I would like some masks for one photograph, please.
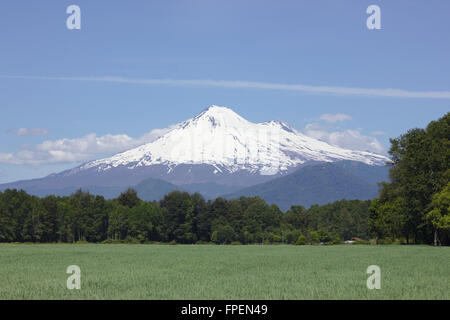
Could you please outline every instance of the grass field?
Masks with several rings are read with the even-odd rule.
[[[91,244],[82,245],[58,244],[39,245],[15,244],[1,244],[0,249],[0,299],[450,299],[450,247],[410,246],[370,246],[364,245],[312,246],[236,246],[192,245],[113,245]],[[66,286],[66,268],[70,265],[78,265],[81,269],[81,290],[68,290]],[[366,270],[369,265],[378,265],[381,269],[381,290],[369,290],[366,286],[367,275]]]

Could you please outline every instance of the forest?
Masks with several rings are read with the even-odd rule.
[[[140,200],[133,189],[128,189],[115,199],[110,200],[80,190],[67,197],[48,196],[41,198],[27,194],[24,190],[6,190],[0,193],[0,242],[44,242],[163,243],[198,244],[205,243],[228,244],[338,244],[355,237],[362,239],[359,243],[373,243],[386,244],[391,243],[449,245],[450,241],[450,112],[443,117],[430,123],[425,129],[413,129],[391,141],[389,153],[391,157],[390,182],[381,184],[378,198],[371,200],[343,200],[320,206],[315,204],[309,208],[293,206],[285,212],[257,197],[244,197],[233,199],[218,198],[206,201],[200,194],[173,191],[163,197],[160,201],[148,202]]]
[[[40,198],[28,194],[22,190],[6,190],[0,194],[0,242],[124,242],[128,243],[167,242],[188,244],[197,243],[239,243],[243,244],[258,243],[303,243],[338,242],[352,237],[369,238],[368,221],[369,208],[371,201],[345,200],[322,206],[313,206],[308,210],[300,206],[294,206],[284,214],[276,205],[269,205],[262,199],[258,197],[227,200],[223,198],[205,201],[201,195],[177,191],[170,192],[159,202],[148,202],[140,200],[133,189],[129,189],[113,200],[106,200],[101,196],[95,196],[80,190],[68,197],[59,197],[51,196]]]

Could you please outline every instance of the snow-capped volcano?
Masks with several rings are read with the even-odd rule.
[[[162,188],[187,190],[191,192],[199,192],[210,197],[234,192],[242,188],[262,183],[290,174],[304,166],[327,162],[333,162],[341,160],[353,160],[371,166],[384,164],[390,160],[384,156],[364,151],[357,151],[340,148],[307,136],[297,131],[284,122],[272,121],[261,123],[251,123],[227,107],[211,106],[195,117],[178,124],[154,141],[104,159],[92,161],[71,169],[39,179],[21,181],[0,185],[0,190],[8,188],[24,189],[33,194],[42,195],[54,194],[67,195],[80,188],[109,197],[115,197],[128,187],[136,186],[142,182],[151,180],[158,190]],[[338,171],[336,176],[343,176]],[[309,182],[298,181],[303,184]],[[324,175],[322,171],[318,176]]]
[[[295,130],[285,123],[278,121],[272,121],[261,123],[253,123],[248,121],[229,108],[212,105],[193,118],[180,123],[167,133],[152,142],[107,158],[92,161],[70,171],[72,173],[94,169],[98,172],[103,172],[117,168],[138,169],[157,165],[166,167],[168,175],[179,165],[209,165],[213,167],[213,174],[234,173],[240,171],[245,171],[251,174],[266,175],[282,174],[293,168],[311,161],[331,162],[339,160],[351,160],[358,161],[371,165],[384,165],[389,159],[384,156],[368,152],[343,149],[305,135]]]

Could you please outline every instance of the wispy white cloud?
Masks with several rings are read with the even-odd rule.
[[[41,136],[48,135],[49,132],[48,129],[42,128],[21,128],[17,130],[13,129],[9,129],[8,132],[14,134],[18,136]]]
[[[93,133],[79,138],[69,139],[47,140],[33,147],[24,149],[14,153],[0,153],[0,163],[16,164],[21,165],[25,164],[32,165],[37,165],[53,163],[64,163],[81,162],[91,160],[97,157],[98,155],[111,154],[127,150],[134,147],[153,141],[170,130],[173,126],[165,129],[155,129],[135,139],[125,134],[114,135],[108,134],[99,137]]]
[[[323,114],[320,116],[320,120],[322,120],[326,122],[331,123],[341,122],[347,120],[351,120],[352,118],[351,116],[344,114]]]
[[[243,88],[273,90],[282,90],[303,92],[317,94],[331,94],[351,96],[372,96],[402,98],[417,98],[440,99],[450,99],[450,91],[412,91],[400,89],[384,88],[365,88],[332,86],[320,86],[297,84],[286,84],[263,82],[241,81],[217,80],[161,79],[151,79],[118,77],[111,76],[97,77],[55,77],[33,76],[16,76],[0,75],[0,78],[9,79],[46,80],[59,81],[74,81],[97,82],[122,83],[130,84],[149,85],[185,86],[196,87],[210,87],[233,88]]]

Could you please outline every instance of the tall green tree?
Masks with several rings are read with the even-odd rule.
[[[137,195],[137,193],[134,189],[130,188],[127,189],[127,190],[121,193],[117,200],[118,200],[118,203],[123,206],[127,206],[130,208],[131,208],[139,204],[140,200],[141,201]]]
[[[431,237],[428,232],[426,215],[434,194],[440,192],[448,182],[450,177],[450,112],[440,119],[429,124],[426,129],[413,129],[395,139],[390,139],[391,147],[389,151],[392,161],[392,166],[390,170],[390,177],[391,183],[383,185],[380,194],[380,203],[378,203],[378,210],[386,210],[385,214],[379,213],[377,217],[391,216],[395,212],[403,217],[398,219],[402,224],[402,234],[408,242],[411,237],[414,242],[423,241],[428,242]]]
[[[434,245],[436,246],[440,243],[439,236],[439,232],[448,233],[450,230],[450,182],[441,192],[437,193],[433,196],[429,211],[426,217],[428,223],[432,226],[433,230],[434,238]]]
[[[186,192],[172,191],[160,201],[160,205],[165,211],[164,217],[165,217],[166,236],[169,241],[174,240],[181,243],[192,243],[197,241],[197,238],[193,231],[194,223],[196,214],[194,204],[190,194]]]

